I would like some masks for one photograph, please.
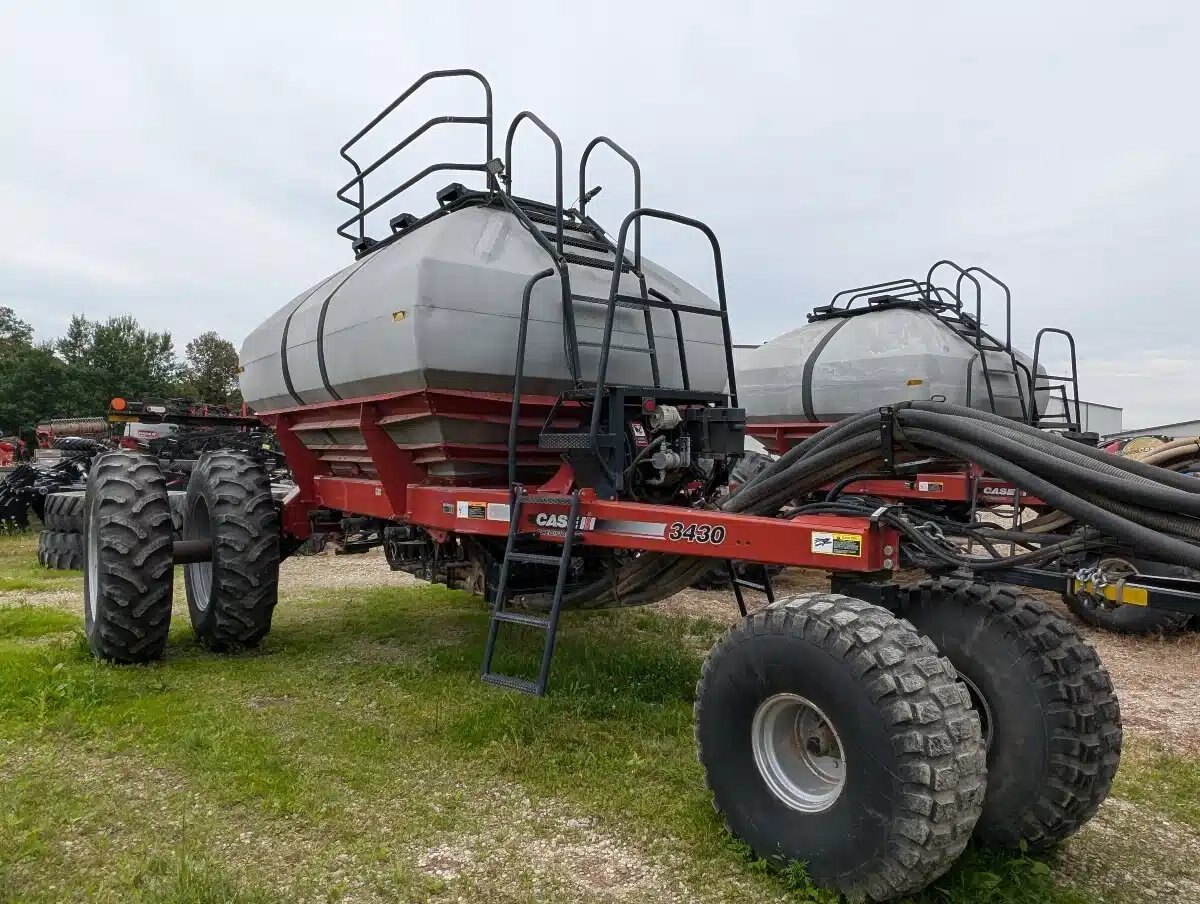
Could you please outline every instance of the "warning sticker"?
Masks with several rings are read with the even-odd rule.
[[[456,516],[462,518],[485,520],[487,516],[487,505],[483,502],[458,501]]]
[[[861,557],[862,553],[862,535],[854,533],[839,533],[814,531],[812,535],[811,552],[836,556]]]
[[[944,484],[940,482],[926,481],[918,481],[918,488],[919,492],[941,492],[944,488]]]

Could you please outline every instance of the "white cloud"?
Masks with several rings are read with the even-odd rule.
[[[701,217],[722,237],[736,339],[761,340],[783,331],[839,288],[922,271],[934,260],[948,256],[990,267],[1014,287],[1014,336],[1025,345],[1044,323],[1070,327],[1078,334],[1085,397],[1127,406],[1127,423],[1195,416],[1189,395],[1163,387],[1181,375],[1128,361],[1189,360],[1200,323],[1194,262],[1200,258],[1200,62],[1200,10],[1188,3],[1015,2],[993,7],[978,4],[619,2],[595,9],[554,2],[329,5],[310,2],[6,4],[0,16],[7,49],[0,59],[0,303],[12,303],[48,337],[76,311],[99,317],[130,310],[151,327],[171,330],[179,342],[214,327],[237,341],[288,298],[349,259],[332,227],[346,214],[332,192],[349,176],[335,149],[394,95],[426,69],[473,65],[489,76],[496,91],[497,153],[502,153],[503,126],[518,109],[534,109],[563,135],[570,173],[584,142],[606,133],[636,153],[643,165],[646,203]],[[710,269],[700,241],[663,228],[649,228],[646,253],[704,286]],[[629,206],[628,174],[615,160],[597,158],[594,181],[606,186],[595,207],[603,222],[616,223]],[[516,149],[520,191],[547,194],[551,157],[540,137],[529,131]],[[412,124],[451,107],[462,113],[475,96],[446,88],[414,104]],[[410,194],[408,210],[428,209],[437,178]]]

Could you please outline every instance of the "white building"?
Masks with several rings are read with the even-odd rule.
[[[1186,421],[1163,425],[1150,426],[1122,432],[1111,438],[1124,438],[1144,435],[1155,436],[1164,436],[1172,439],[1179,438],[1188,438],[1200,436],[1200,420]]]

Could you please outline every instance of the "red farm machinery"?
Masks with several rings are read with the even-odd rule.
[[[171,612],[174,564],[183,564],[189,614],[198,638],[215,652],[253,646],[267,635],[276,601],[280,561],[314,533],[342,536],[347,548],[383,547],[392,568],[480,595],[489,605],[482,680],[513,690],[546,693],[559,621],[574,610],[652,604],[735,562],[825,569],[835,592],[772,599],[727,631],[703,666],[695,698],[696,738],[708,785],[729,828],[764,858],[805,862],[813,881],[858,897],[889,901],[924,887],[950,867],[973,834],[993,843],[1044,848],[1076,831],[1103,802],[1115,773],[1122,739],[1118,703],[1094,650],[1065,622],[1025,593],[977,579],[990,566],[902,503],[923,472],[871,478],[887,482],[871,505],[837,499],[813,506],[814,494],[853,474],[901,469],[935,452],[937,492],[961,499],[978,491],[979,471],[947,461],[974,463],[1029,495],[1076,514],[1082,531],[1057,541],[1061,551],[1131,543],[1186,566],[1199,557],[1195,545],[1155,531],[1148,540],[1141,509],[1174,505],[1191,519],[1199,499],[1185,485],[1095,458],[1122,497],[1125,517],[1095,501],[1094,480],[1074,481],[1079,458],[1097,451],[1057,450],[1074,470],[1051,467],[1042,448],[1019,456],[1034,426],[935,403],[884,406],[801,438],[773,426],[781,455],[739,480],[735,472],[743,453],[747,412],[739,405],[721,251],[713,230],[696,219],[642,205],[639,163],[604,136],[588,144],[578,165],[579,201],[565,205],[562,141],[539,117],[524,111],[511,122],[501,160],[494,153],[492,94],[486,79],[470,69],[427,73],[341,148],[355,175],[337,193],[353,214],[337,230],[354,248],[354,262],[297,296],[245,340],[242,394],[274,432],[291,478],[282,481],[259,456],[232,449],[205,452],[190,472],[179,539],[173,537],[166,485],[153,456],[116,452],[98,458],[87,496],[85,611],[90,648],[106,660],[138,662],[163,656]],[[434,165],[367,200],[384,164],[439,123],[473,124],[485,133],[479,157]],[[362,157],[379,126],[431,80],[466,83],[482,92],[477,116],[435,117],[398,142]],[[697,232],[711,251],[714,298],[642,256],[641,226],[647,219]],[[634,206],[613,235],[588,215],[587,161],[604,147],[631,166]],[[551,202],[513,192],[513,141],[520,127],[533,128],[555,149],[555,196]],[[437,192],[437,208],[422,216],[386,209],[404,190],[441,171],[469,172],[484,184],[472,190],[456,182]],[[533,675],[499,673],[493,655],[511,630],[544,635],[543,654]],[[894,573],[905,561],[929,563],[933,579],[900,585]],[[1144,589],[1195,605],[1198,595],[1181,587]]]

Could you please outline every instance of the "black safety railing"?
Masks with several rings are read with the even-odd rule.
[[[1012,345],[1012,293],[1008,286],[984,268],[976,266],[965,268],[950,260],[940,260],[930,267],[924,280],[902,278],[845,290],[835,294],[829,304],[815,308],[809,316],[810,321],[852,314],[855,304],[865,302],[869,309],[899,303],[906,303],[930,313],[977,350],[968,366],[967,381],[967,405],[973,400],[973,373],[977,363],[986,389],[989,408],[996,413],[998,399],[1010,398],[1018,403],[1022,421],[1035,424],[1037,415],[1034,393],[1035,382],[1029,367],[1018,359]],[[983,328],[984,281],[999,288],[1004,298],[1005,339],[1001,340]],[[1000,394],[993,383],[992,376],[1011,379],[1016,394]],[[934,279],[943,268],[954,272],[953,286],[939,285]],[[974,288],[974,305],[964,298],[964,291],[968,286]],[[999,368],[988,356],[1003,355],[1006,364]]]
[[[579,211],[581,219],[586,219],[586,204],[595,193],[588,190],[586,180],[586,169],[588,160],[593,150],[600,145],[607,146],[628,163],[632,169],[634,184],[633,209],[638,209],[642,207],[641,190],[641,171],[639,163],[632,155],[606,136],[596,136],[586,147],[581,156],[579,168]],[[640,271],[641,259],[641,225],[640,220],[635,223],[633,268]]]
[[[519,431],[521,398],[532,294],[534,287],[542,280],[554,275],[556,271],[548,268],[537,273],[528,280],[523,291],[521,313],[518,329],[508,440],[508,480],[511,494],[517,493],[517,454]]]
[[[561,141],[558,135],[543,122],[540,118],[530,111],[522,111],[515,116],[508,129],[505,146],[505,171],[501,178],[508,188],[508,193],[511,198],[513,187],[513,173],[512,152],[514,137],[518,128],[522,122],[529,121],[539,128],[552,142],[555,152],[555,224],[556,234],[555,251],[558,258],[563,256],[564,209],[563,198],[564,191],[563,182],[563,154]]]
[[[721,251],[719,243],[712,229],[701,221],[670,212],[649,208],[637,208],[629,213],[622,222],[618,235],[616,258],[618,262],[624,257],[630,226],[646,217],[673,222],[701,231],[708,239],[713,253],[718,302],[718,309],[666,301],[662,295],[642,299],[646,305],[682,313],[720,317],[726,361],[729,405],[737,407],[737,393]],[[593,450],[597,450],[601,424],[602,403],[607,387],[607,376],[616,312],[620,298],[620,267],[615,265],[611,278],[602,340],[600,346],[588,439]],[[681,368],[686,368],[684,346],[681,339]]]
[[[564,248],[565,215],[563,201],[563,155],[561,139],[546,123],[530,111],[521,111],[511,122],[506,136],[504,169],[498,181],[504,183],[508,191],[498,191],[500,201],[550,257],[559,276],[564,323],[564,346],[569,370],[577,384],[580,378],[580,366],[575,323],[573,315],[571,281]],[[553,224],[555,228],[555,240],[552,244],[546,234],[539,229],[526,210],[529,202],[522,203],[512,194],[513,150],[514,138],[520,123],[530,121],[550,140],[555,152],[555,188],[556,202],[554,207]],[[520,404],[514,396],[514,408]],[[535,279],[525,287],[530,290]]]
[[[485,172],[489,188],[496,189],[495,173],[491,165],[493,158],[493,108],[491,87],[485,77],[473,69],[453,69],[429,72],[417,80],[341,147],[340,154],[354,169],[355,176],[337,191],[336,198],[356,209],[354,215],[337,227],[337,234],[353,242],[357,252],[365,250],[373,241],[366,235],[366,218],[399,195],[433,173],[442,171]],[[377,158],[364,165],[350,155],[351,149],[424,85],[435,79],[466,78],[478,81],[484,89],[485,111],[483,115],[434,117],[420,126]],[[482,125],[485,129],[484,154],[482,162],[441,162],[433,164],[371,202],[366,201],[365,179],[431,129],[444,124],[465,124]],[[347,229],[356,225],[357,235]]]
[[[1047,396],[1047,403],[1039,418],[1039,424],[1050,426],[1060,426],[1069,431],[1080,432],[1083,427],[1079,388],[1076,346],[1073,335],[1068,331],[1060,328],[1046,327],[1038,331],[1035,340],[1033,359],[1033,372],[1039,383],[1044,380],[1049,384],[1053,381],[1062,381],[1057,384],[1036,388],[1035,393],[1044,391]],[[1070,372],[1066,374],[1043,374],[1039,372],[1043,340],[1046,335],[1055,335],[1063,337],[1067,343],[1069,355]],[[1062,406],[1062,415],[1049,412],[1050,402],[1056,391],[1059,395]],[[1068,384],[1071,388],[1071,396],[1066,395]],[[1070,417],[1073,408],[1074,418]]]

